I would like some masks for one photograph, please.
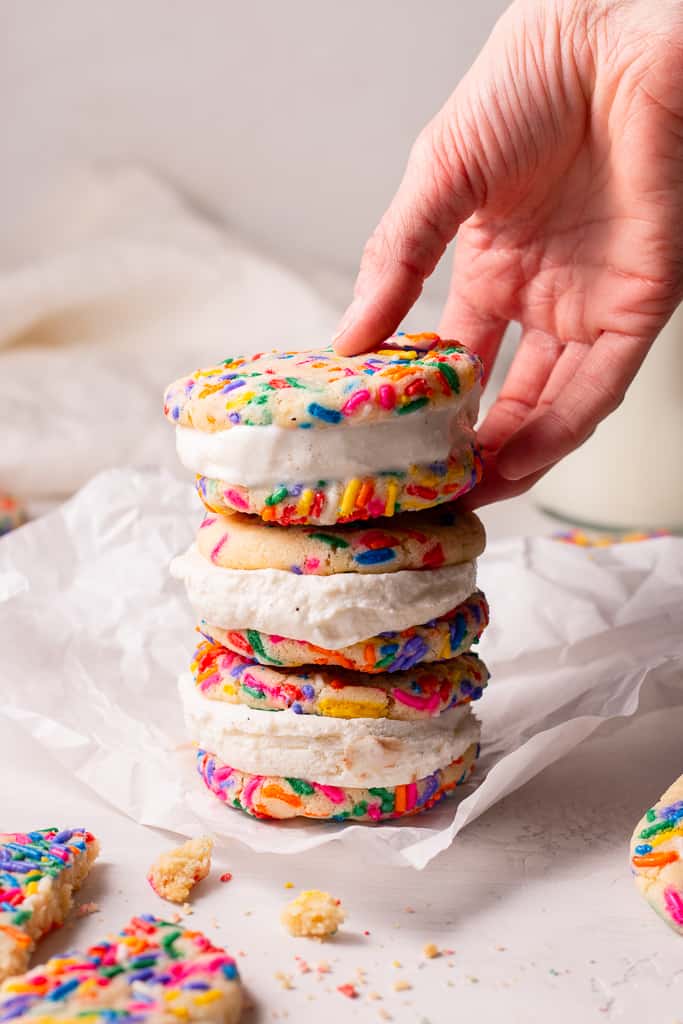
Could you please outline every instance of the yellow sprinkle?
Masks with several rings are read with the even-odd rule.
[[[669,840],[679,836],[683,836],[683,826],[681,826],[648,838],[647,841],[651,846],[656,846]]]
[[[439,341],[440,339],[439,335],[433,332],[421,332],[412,334],[408,333],[403,336],[411,342],[430,341]]]
[[[413,359],[417,358],[418,354],[417,350],[401,349],[396,350],[394,349],[385,349],[377,351],[377,355],[381,356],[405,359]]]
[[[440,952],[437,946],[433,943],[427,943],[423,949],[423,955],[427,958],[431,959],[440,956]]]
[[[211,989],[205,992],[201,992],[194,997],[194,1005],[201,1006],[209,1004],[221,998],[221,992],[217,989]]]
[[[296,511],[298,516],[306,516],[310,510],[314,499],[314,493],[312,489],[307,489],[302,492],[297,505]]]
[[[395,960],[392,962],[392,966],[396,968],[400,968],[402,965],[401,961]]]
[[[25,890],[25,895],[31,895],[35,894],[38,890],[38,881],[31,881],[26,885]]]
[[[345,489],[340,505],[340,515],[345,516],[350,515],[354,508],[356,498],[361,487],[362,481],[357,478],[350,480]]]
[[[287,882],[283,885],[285,889],[293,889],[294,887],[294,883],[292,882]]]
[[[165,1001],[171,1001],[179,997],[182,991],[178,988],[173,988],[167,990],[164,994]]]
[[[187,1008],[182,1006],[176,1007],[169,1007],[168,1012],[179,1018],[184,1020],[189,1019],[189,1012]]]
[[[232,401],[226,403],[225,410],[231,410],[237,408],[246,404],[257,394],[253,391],[249,392],[241,393],[239,398],[237,398]]]
[[[396,499],[398,491],[398,486],[395,481],[390,480],[387,485],[387,493],[385,507],[385,515],[390,516],[394,515]]]
[[[385,693],[381,693],[379,701],[365,700],[345,700],[334,697],[320,698],[318,704],[318,710],[322,716],[344,719],[363,718],[380,718],[385,716],[387,701]]]

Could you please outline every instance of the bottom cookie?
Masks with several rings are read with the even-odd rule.
[[[631,842],[631,863],[636,882],[642,894],[652,907],[674,930],[683,936],[683,774],[669,788],[655,805],[649,809],[636,827]]]
[[[230,767],[202,749],[197,752],[197,769],[207,788],[223,802],[261,819],[284,819],[299,817],[333,821],[377,822],[416,814],[431,807],[468,779],[479,755],[480,745],[474,742],[452,763],[415,782],[391,787],[345,788],[305,781],[301,779],[249,774]]]

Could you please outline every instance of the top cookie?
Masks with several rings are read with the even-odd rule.
[[[482,366],[478,357],[454,341],[446,341],[433,334],[400,335],[387,341],[379,351],[352,357],[340,357],[330,348],[296,352],[267,352],[249,356],[228,358],[217,366],[198,371],[171,384],[165,395],[164,413],[172,423],[206,432],[222,431],[236,425],[317,428],[380,421],[407,415],[429,406],[439,408],[460,402],[482,378]]]

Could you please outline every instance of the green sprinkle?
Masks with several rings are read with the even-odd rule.
[[[397,408],[396,412],[400,415],[404,415],[418,410],[427,405],[429,400],[427,397],[424,396]]]
[[[245,693],[256,699],[264,700],[266,696],[264,692],[246,684],[242,684],[242,688]]]
[[[269,400],[270,396],[268,392],[264,392],[264,393],[251,400],[250,404],[259,405],[265,404]]]
[[[458,375],[451,366],[445,363],[439,363],[438,368],[440,375],[445,379],[453,393],[458,394],[460,390],[460,383]]]
[[[168,955],[173,958],[177,959],[182,957],[182,952],[174,949],[173,946],[182,933],[180,930],[175,930],[165,935],[161,940],[161,944]],[[151,960],[150,966],[156,962],[155,960]],[[141,962],[139,966],[144,966]],[[136,969],[138,965],[136,962]]]
[[[119,974],[124,972],[124,967],[120,965],[113,965],[109,966],[105,966],[98,968],[98,974],[107,978],[111,978]]]
[[[382,669],[392,664],[394,660],[395,655],[388,655],[381,659],[376,662],[375,668],[380,668]]]
[[[268,655],[263,645],[259,631],[249,629],[246,632],[247,639],[255,653],[259,655],[259,657],[270,663],[277,665],[281,665],[281,662],[269,656]]]
[[[368,790],[372,795],[378,797],[381,802],[381,808],[383,812],[390,812],[394,810],[395,804],[395,794],[387,789],[382,787],[375,787]]]
[[[315,791],[314,787],[305,781],[300,779],[286,777],[286,780],[292,789],[299,796],[312,795]]]
[[[666,819],[660,822],[642,830],[639,835],[639,838],[647,839],[658,834],[670,831],[676,826],[676,821],[673,819]]]
[[[268,506],[276,505],[287,497],[289,493],[287,487],[281,486],[265,499],[265,504]]]
[[[297,378],[291,377],[284,377],[285,381],[293,388],[305,389],[306,386],[300,382]]]
[[[23,924],[27,921],[32,917],[32,910],[19,910],[13,915],[12,922],[15,926],[19,926]]]
[[[337,536],[317,532],[309,535],[311,539],[315,539],[330,546],[334,550],[348,548],[350,543]]]
[[[367,813],[367,801],[359,801],[353,808],[351,813],[355,816],[361,817]]]
[[[654,821],[656,818],[656,813],[654,808],[650,808],[646,814],[646,820],[650,822]]]

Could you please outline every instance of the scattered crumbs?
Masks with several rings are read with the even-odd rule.
[[[333,936],[345,919],[345,912],[339,899],[319,890],[308,890],[303,892],[283,908],[280,916],[281,922],[292,936],[312,938],[323,940]]]
[[[423,954],[425,958],[432,959],[441,956],[441,953],[438,948],[434,943],[429,943],[424,946],[423,950]]]
[[[97,912],[101,909],[98,904],[94,902],[87,902],[77,906],[77,917],[83,917]]]
[[[479,978],[476,976],[471,975],[467,975],[467,980],[474,984],[480,983],[479,982]]]
[[[181,922],[182,918],[180,914],[176,912],[170,916],[170,919],[172,923],[177,924]]]
[[[410,906],[406,906],[403,911],[408,914],[414,914],[415,912],[414,908]]]
[[[393,1020],[391,1014],[383,1007],[379,1007],[378,1011],[380,1018],[385,1021],[389,1021]]]
[[[395,968],[400,968],[402,967],[402,963],[398,960],[394,960],[393,962],[392,960],[392,966]]]
[[[311,968],[306,960],[299,956],[295,956],[298,971],[303,974],[310,973]]]
[[[287,889],[292,889],[294,888],[294,884],[295,883],[287,881],[289,882],[284,883],[284,888]]]
[[[363,933],[364,936],[370,936],[370,934],[371,934],[369,930],[364,930]]]
[[[453,968],[455,966],[453,961],[452,960],[448,960],[450,961],[447,961],[447,965],[449,968]]]
[[[367,996],[368,999],[374,1001],[378,1001],[382,998],[380,994],[373,990],[368,993]]]
[[[292,983],[292,979],[291,975],[279,971],[274,974],[275,979],[279,982],[282,989],[287,990],[293,990],[295,986]]]
[[[245,951],[239,949],[238,954],[241,957],[246,957],[247,955]]]
[[[447,982],[447,986],[450,987],[454,987],[454,983],[452,980],[448,979]]]
[[[251,910],[247,910],[243,912],[243,916],[248,917],[249,917],[253,915],[253,911]]]
[[[321,975],[327,974],[331,972],[331,967],[328,961],[323,960],[317,963],[315,968],[318,974]]]
[[[348,983],[337,986],[337,991],[343,995],[350,999],[355,999],[359,997],[359,994],[357,990],[354,985],[350,983]]]
[[[456,951],[455,949],[447,948],[444,947],[441,951],[442,955],[445,956],[450,956],[455,955]]]
[[[405,979],[398,979],[393,986],[394,990],[398,992],[410,990],[412,987],[411,983]]]
[[[227,871],[220,875],[220,882],[225,883],[231,881],[233,876],[231,872]]]
[[[193,914],[193,910],[189,903],[185,902],[181,908],[181,912],[183,915],[188,916]]]
[[[496,945],[495,949],[500,952],[507,951],[507,947],[502,945]]]
[[[357,967],[356,971],[358,982],[361,984],[367,984],[367,971],[360,967]]]

